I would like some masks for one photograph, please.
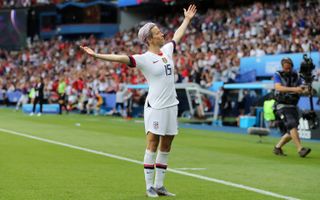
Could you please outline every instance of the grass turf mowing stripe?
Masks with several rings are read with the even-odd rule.
[[[208,177],[200,175],[190,173],[178,170],[168,168],[168,171],[178,174],[196,178],[199,179],[217,183],[229,186],[246,190],[254,192],[261,194],[278,198],[282,199],[293,200],[299,200],[296,198],[279,194],[264,190],[251,187],[240,184],[230,182],[218,179]],[[10,130],[0,128],[0,131],[7,133],[24,137],[53,144],[62,146],[87,152],[104,156],[134,163],[142,165],[144,163],[143,162],[136,160],[120,156],[90,149],[77,146],[52,140],[47,139],[30,135]]]

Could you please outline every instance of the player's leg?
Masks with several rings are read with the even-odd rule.
[[[167,135],[165,136],[161,136],[159,148],[156,160],[156,168],[155,183],[154,185],[157,191],[158,195],[167,196],[175,196],[175,194],[169,192],[165,189],[164,184],[165,175],[167,170],[168,162],[168,157],[171,149],[171,145],[174,138],[174,135]]]
[[[155,183],[155,187],[157,191],[158,195],[165,196],[175,196],[175,194],[168,192],[164,186],[164,182],[165,176],[167,169],[168,163],[168,159],[172,144],[173,140],[175,136],[178,132],[177,119],[177,107],[175,106],[170,108],[165,109],[165,118],[167,123],[166,124],[166,135],[160,137],[160,141],[159,148],[156,160],[156,168]]]
[[[147,146],[144,157],[144,171],[146,186],[146,193],[148,197],[157,197],[158,195],[155,190],[153,186],[154,180],[155,157],[155,155],[159,142],[159,136],[150,132],[148,132],[146,137],[147,141]]]

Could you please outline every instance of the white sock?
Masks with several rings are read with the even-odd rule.
[[[155,152],[152,152],[148,150],[145,151],[144,160],[144,170],[146,186],[146,189],[148,189],[153,186],[154,178],[154,166],[155,162],[154,158]]]
[[[163,186],[166,170],[167,169],[168,157],[169,152],[164,152],[158,151],[157,157],[156,160],[156,167],[155,184],[155,188],[159,188]]]

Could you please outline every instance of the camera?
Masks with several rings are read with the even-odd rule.
[[[313,89],[312,87],[312,83],[314,79],[314,75],[312,75],[312,71],[316,68],[315,67],[311,58],[308,58],[306,54],[304,54],[303,57],[303,61],[300,66],[300,75],[305,82],[306,86],[307,86],[309,91],[309,95],[310,107],[311,107],[310,111],[307,111],[302,114],[302,118],[306,119],[308,121],[310,129],[315,129],[319,127],[319,120],[314,110],[313,103],[313,98],[312,93]]]
[[[312,72],[315,68],[315,64],[314,66],[312,59],[307,57],[307,56],[305,53],[303,56],[303,61],[300,66],[300,72],[299,72],[302,78],[305,80],[306,84],[311,86],[312,82],[314,78],[313,74],[312,76]]]

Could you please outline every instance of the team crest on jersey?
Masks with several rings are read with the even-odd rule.
[[[158,121],[154,121],[153,124],[154,129],[158,129],[159,127],[159,122]]]
[[[164,63],[167,63],[168,62],[166,58],[164,56],[162,59]]]

